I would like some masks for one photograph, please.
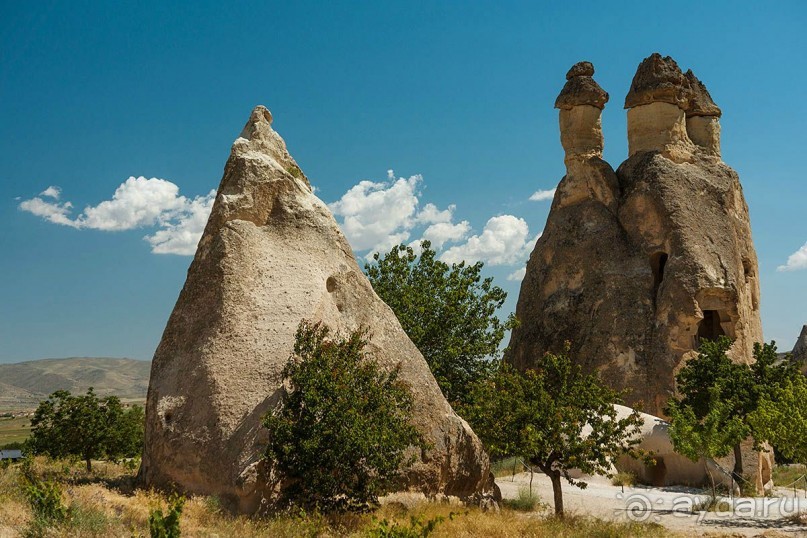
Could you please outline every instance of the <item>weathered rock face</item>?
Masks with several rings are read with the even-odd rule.
[[[351,331],[361,326],[370,328],[369,351],[385,369],[400,367],[400,378],[411,388],[415,401],[412,420],[431,445],[405,473],[405,486],[428,494],[467,496],[479,491],[487,484],[489,462],[477,437],[445,400],[423,357],[404,332],[392,311],[375,293],[355,261],[352,251],[325,204],[314,195],[307,179],[287,151],[283,140],[270,126],[272,118],[267,108],[257,106],[231,151],[213,210],[181,293],[154,357],[147,403],[146,434],[141,476],[147,486],[165,487],[175,485],[190,493],[217,495],[238,511],[252,513],[273,499],[271,468],[261,457],[268,438],[260,419],[281,397],[281,370],[292,353],[295,332],[301,320],[321,321],[337,331]]]
[[[636,448],[653,453],[654,464],[650,464],[623,454],[614,463],[615,470],[633,473],[641,483],[659,487],[678,485],[707,486],[713,478],[716,484],[732,487],[731,473],[727,471],[733,468],[733,456],[716,461],[711,459],[694,462],[676,452],[669,434],[670,424],[662,419],[645,413],[640,413],[643,423],[637,438],[641,441]],[[744,460],[747,469],[753,469],[756,489],[761,493],[772,488],[771,473],[773,466],[772,452],[754,452],[750,443],[743,446]],[[634,409],[615,404],[619,419],[629,416]]]
[[[558,186],[546,226],[530,258],[516,310],[521,326],[513,332],[506,359],[520,368],[528,368],[542,353],[561,350],[566,340],[572,344],[571,355],[589,371],[598,370],[609,385],[630,390],[628,401],[632,404],[643,401],[645,410],[662,417],[663,407],[674,389],[674,375],[686,359],[696,355],[699,339],[726,335],[736,339],[730,353],[736,361],[751,361],[753,343],[762,340],[756,255],[752,244],[748,211],[737,174],[719,159],[719,111],[703,85],[691,72],[684,75],[672,59],[655,54],[641,63],[626,100],[630,157],[615,172],[602,158],[602,138],[598,107],[581,102],[560,110],[561,141],[566,152],[567,173]]]
[[[803,370],[807,373],[807,325],[804,325],[802,329],[799,337],[791,353],[792,360],[802,362],[804,366]]]

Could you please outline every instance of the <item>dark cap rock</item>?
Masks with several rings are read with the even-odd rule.
[[[592,105],[602,110],[609,99],[609,95],[596,82],[592,77],[594,73],[594,67],[590,62],[585,61],[576,63],[566,74],[567,81],[557,98],[555,104],[555,108],[568,110],[579,105]]]
[[[721,109],[715,104],[705,85],[698,79],[690,69],[685,73],[685,77],[689,85],[690,91],[690,99],[686,111],[687,116],[711,116],[720,117],[722,113]]]
[[[587,61],[581,61],[572,66],[566,75],[566,79],[570,80],[574,77],[584,76],[591,77],[594,75],[594,67],[592,63]]]
[[[656,102],[664,102],[673,104],[685,109],[691,97],[691,92],[689,83],[676,62],[669,56],[663,57],[658,53],[654,53],[641,62],[633,79],[628,93],[625,100],[625,109]]]

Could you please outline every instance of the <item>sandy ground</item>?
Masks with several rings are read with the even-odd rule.
[[[795,499],[792,491],[777,490],[774,497],[758,498],[734,498],[734,512],[691,514],[691,507],[705,496],[702,491],[684,487],[652,488],[643,486],[625,487],[613,486],[606,477],[585,477],[588,486],[585,490],[563,483],[563,493],[566,513],[586,514],[606,519],[632,519],[636,521],[656,522],[670,529],[693,534],[726,533],[738,536],[807,536],[807,527],[796,525],[786,518],[800,510],[807,511],[807,500],[804,496],[804,491],[800,491]],[[529,487],[530,473],[521,473],[511,477],[501,477],[496,480],[504,498],[517,498],[520,488]],[[533,492],[552,507],[552,484],[547,476],[537,473],[533,477]]]

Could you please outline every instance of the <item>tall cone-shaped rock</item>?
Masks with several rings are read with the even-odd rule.
[[[506,360],[526,369],[544,352],[562,350],[566,341],[571,342],[571,356],[589,371],[599,371],[605,382],[617,389],[629,389],[628,403],[644,402],[644,410],[661,417],[667,398],[674,392],[674,376],[684,361],[696,355],[700,340],[726,335],[736,340],[729,352],[735,361],[751,361],[753,343],[762,341],[757,260],[751,237],[749,215],[737,174],[719,158],[719,110],[703,84],[690,72],[683,74],[673,59],[655,54],[641,62],[627,98],[630,157],[615,171],[602,159],[598,101],[572,100],[559,97],[561,140],[566,152],[567,174],[559,184],[545,228],[529,260],[515,313],[522,324],[513,332]],[[585,134],[587,152],[569,141],[580,139]],[[570,123],[569,116],[588,119]]]
[[[314,195],[308,181],[286,149],[283,139],[270,127],[272,118],[267,108],[257,106],[229,155],[216,201],[181,293],[154,356],[147,402],[146,434],[141,476],[147,486],[177,486],[190,493],[216,495],[239,512],[252,513],[271,500],[268,463],[261,460],[268,436],[260,418],[277,403],[281,394],[281,370],[292,353],[295,332],[302,319],[322,322],[342,333],[362,327],[370,328],[368,350],[385,369],[400,368],[400,379],[411,388],[415,402],[412,420],[430,445],[405,472],[405,486],[425,493],[464,496],[480,491],[487,484],[489,463],[478,438],[447,403],[421,354],[405,333],[392,311],[376,294],[358,266],[349,245],[325,204]]]
[[[791,353],[792,357],[792,360],[802,363],[802,368],[807,374],[807,325],[804,325]]]

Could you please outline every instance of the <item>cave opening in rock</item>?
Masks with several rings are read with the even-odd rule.
[[[726,334],[721,324],[721,317],[719,311],[715,310],[703,310],[703,318],[698,325],[697,340],[698,345],[702,340],[716,340],[718,337],[726,335]]]
[[[666,485],[666,479],[667,469],[663,457],[656,457],[654,465],[648,465],[649,475],[649,480],[650,484],[656,487],[662,487]]]
[[[664,252],[657,252],[651,256],[650,262],[654,280],[653,287],[653,295],[656,295],[663,280],[665,268],[668,258],[668,254]]]

